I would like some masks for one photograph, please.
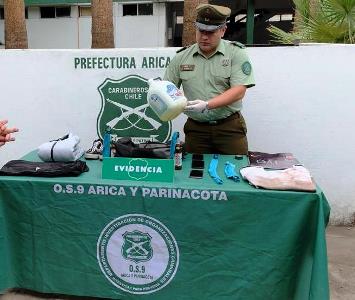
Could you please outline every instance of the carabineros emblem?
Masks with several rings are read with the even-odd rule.
[[[146,294],[153,293],[167,286],[174,278],[179,266],[179,249],[175,238],[168,228],[158,220],[149,216],[141,214],[127,214],[119,217],[107,224],[100,234],[97,244],[97,257],[100,268],[104,276],[116,287],[126,292],[134,294]]]
[[[137,263],[147,261],[151,259],[153,255],[153,250],[151,246],[151,237],[148,233],[144,233],[137,230],[132,231],[134,232],[127,232],[123,233],[124,243],[122,247],[122,256],[128,260],[131,260]]]
[[[107,79],[98,87],[99,92],[101,96],[101,108],[97,122],[97,129],[99,137],[103,137],[108,126],[111,128],[111,133],[114,139],[125,137],[131,137],[134,142],[155,141],[165,142],[169,140],[171,133],[171,121],[167,122],[161,121],[148,104],[147,99],[148,84],[146,79],[137,75],[130,75],[119,80]]]

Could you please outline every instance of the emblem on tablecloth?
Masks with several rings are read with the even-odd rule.
[[[177,243],[174,237],[167,227],[157,220],[151,217],[140,214],[128,214],[120,217],[114,220],[105,227],[101,233],[97,245],[97,259],[102,272],[109,281],[117,287],[127,292],[134,294],[147,294],[152,293],[163,288],[174,278],[178,268],[179,262],[179,251]]]
[[[123,257],[136,263],[147,261],[151,259],[153,255],[153,250],[151,246],[151,237],[149,234],[141,232],[137,230],[132,231],[134,232],[126,232],[123,234],[124,242],[122,249],[121,248]]]

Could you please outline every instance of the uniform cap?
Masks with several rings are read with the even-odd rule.
[[[195,24],[199,30],[208,31],[214,31],[221,27],[226,23],[226,19],[230,16],[231,12],[230,8],[222,6],[207,4],[201,4],[196,7],[197,16]]]

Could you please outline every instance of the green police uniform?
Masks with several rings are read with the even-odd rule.
[[[173,82],[178,88],[182,85],[185,95],[188,100],[198,99],[207,101],[221,94],[232,87],[240,85],[250,87],[255,85],[252,67],[244,46],[240,43],[227,41],[222,39],[213,55],[207,57],[201,52],[197,43],[178,52],[167,68],[163,79]],[[247,154],[248,149],[245,122],[240,112],[243,102],[239,100],[227,106],[209,110],[203,113],[186,112],[189,118],[184,127],[186,147],[189,152],[200,153],[241,154]],[[197,19],[196,26],[201,30],[212,31],[225,23],[229,8],[204,4],[197,7]]]
[[[255,86],[253,72],[245,47],[239,43],[222,40],[213,56],[207,58],[201,53],[197,43],[177,53],[167,68],[164,79],[173,82],[177,87],[183,86],[184,94],[188,100],[202,99],[206,101],[221,94],[233,86],[242,85],[249,87]],[[242,101],[237,101],[228,106],[213,109],[203,114],[185,113],[191,118],[198,121],[211,121],[223,119],[242,109]]]

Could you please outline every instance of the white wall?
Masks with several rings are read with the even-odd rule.
[[[71,13],[71,17],[55,18],[41,19],[39,7],[28,7],[28,19],[26,19],[26,24],[29,48],[32,49],[68,49],[87,48],[91,48],[91,17],[85,17],[77,18],[78,14],[78,6],[72,6]],[[5,40],[4,35],[4,20],[0,20],[0,40],[3,44]]]
[[[355,163],[353,159],[355,155],[355,141],[353,132],[355,125],[355,45],[315,45],[311,46],[260,48],[248,48],[254,64],[257,86],[249,91],[244,107],[244,113],[248,121],[250,149],[271,152],[292,152],[310,169],[318,184],[322,187],[332,206],[332,222],[339,223],[348,223],[355,220]]]
[[[65,48],[78,48],[78,20],[73,18],[61,18],[57,19],[35,19],[27,21],[27,26],[29,49],[40,49],[44,48],[48,49]]]
[[[122,4],[116,4],[118,11],[118,15],[115,19],[115,41],[116,47],[123,47],[127,48],[132,47],[161,47],[165,46],[167,42],[166,35],[166,22],[165,3],[153,3],[153,16],[123,16]]]
[[[249,130],[248,136],[251,150],[270,152],[292,152],[311,172],[325,193],[332,207],[331,219],[334,224],[349,224],[355,216],[355,177],[354,172],[355,142],[353,130],[355,126],[355,75],[355,45],[312,45],[314,46],[252,48],[248,49],[254,68],[257,85],[249,90],[245,99],[243,113],[246,118]],[[22,130],[16,135],[17,141],[0,148],[0,164],[20,157],[44,142],[63,135],[70,130],[81,137],[83,147],[87,148],[96,136],[96,120],[100,109],[101,101],[97,88],[106,78],[119,79],[131,74],[139,74],[146,78],[163,75],[164,69],[158,68],[149,70],[138,68],[133,70],[127,69],[75,69],[73,63],[74,57],[133,56],[139,61],[143,56],[174,56],[176,48],[156,48],[151,49],[77,50],[10,50],[0,51],[0,77],[1,103],[0,118],[8,118],[11,125],[17,126]],[[182,117],[173,123],[176,128],[182,128],[184,119]]]

